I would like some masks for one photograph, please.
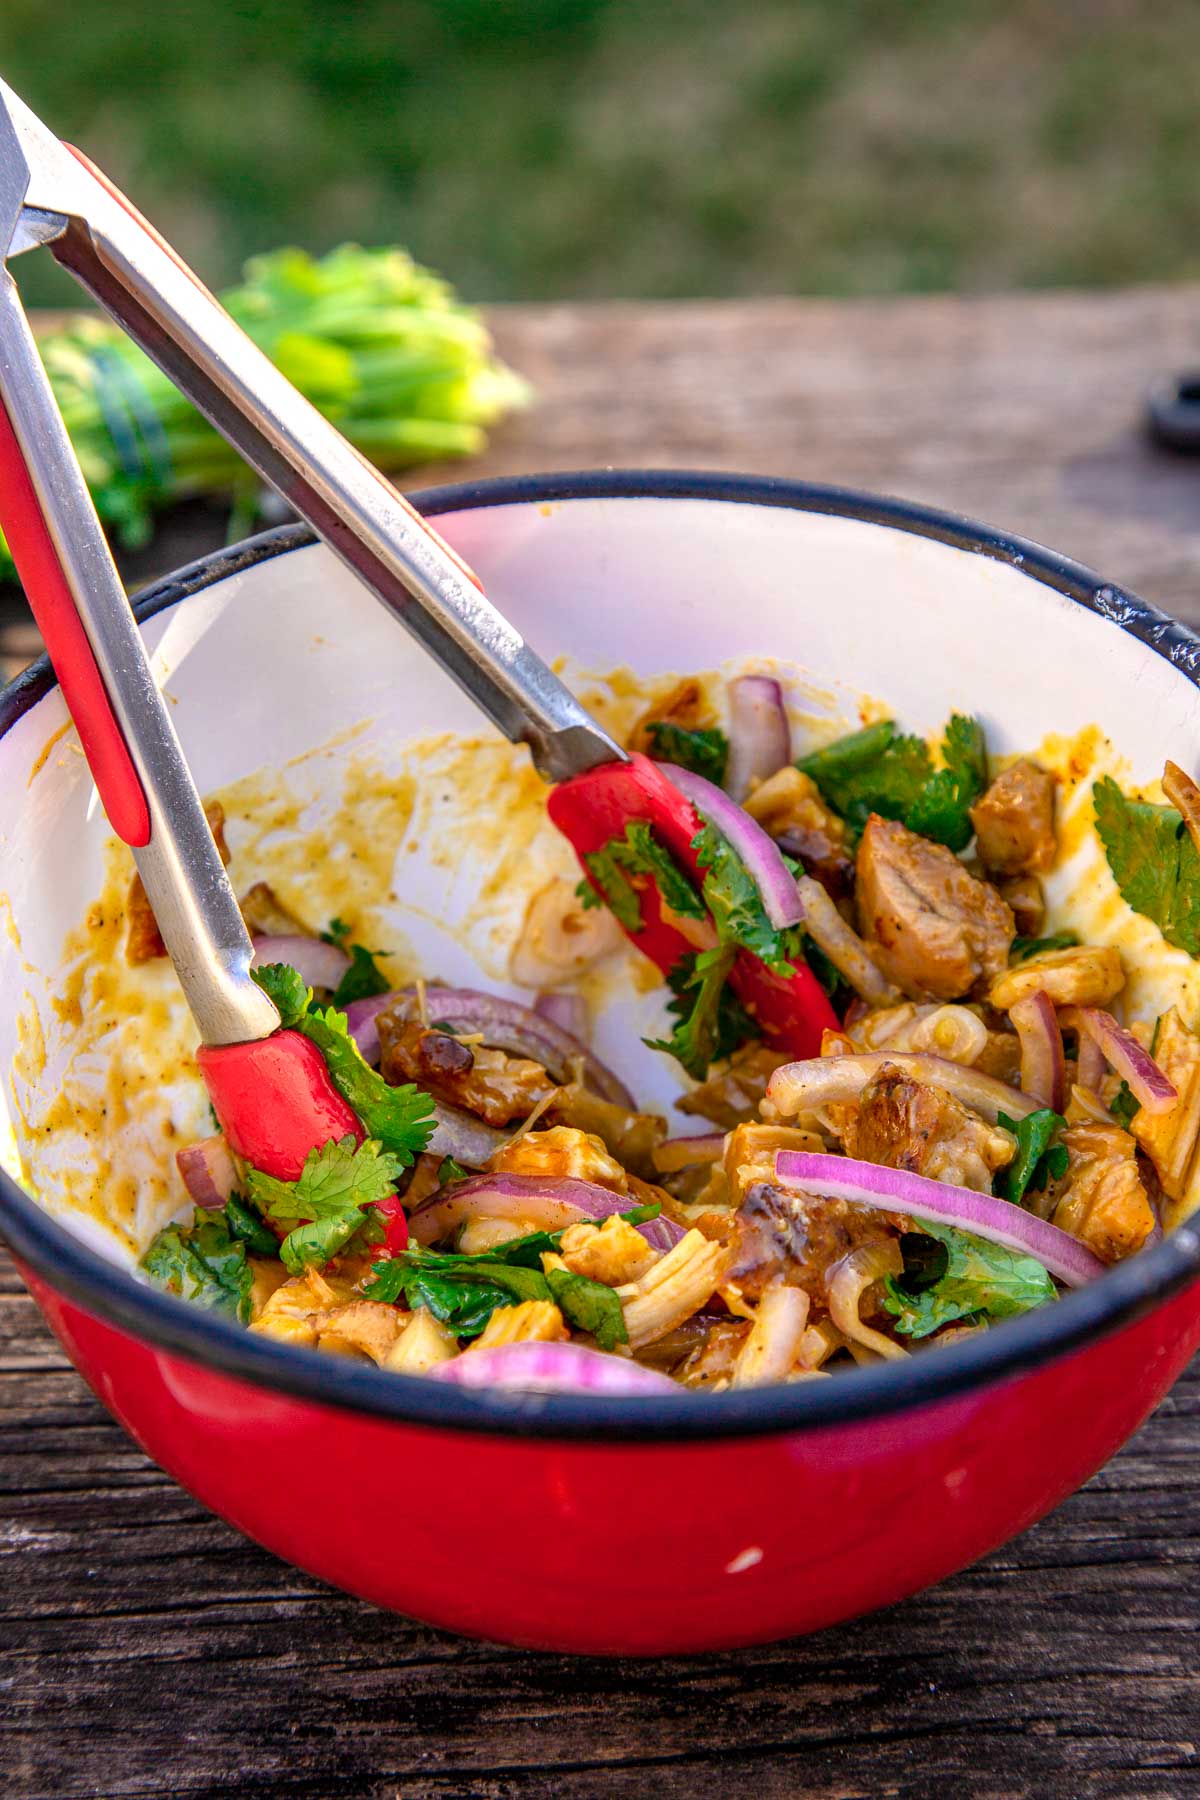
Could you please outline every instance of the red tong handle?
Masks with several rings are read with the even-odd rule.
[[[150,840],[150,815],[145,795],[50,536],[9,415],[0,404],[0,524],[38,626],[47,648],[112,829],[131,847],[144,847]]]
[[[700,885],[702,874],[693,842],[703,823],[693,806],[652,760],[636,753],[625,763],[606,763],[554,788],[548,800],[549,817],[570,841],[591,880],[584,857],[623,835],[629,821],[649,822],[658,840]],[[792,977],[777,976],[750,952],[740,951],[730,975],[730,985],[775,1047],[800,1059],[819,1054],[823,1030],[837,1030],[840,1024],[822,988],[806,964],[798,964]],[[666,975],[694,946],[663,913],[656,885],[649,880],[639,895],[643,924],[630,938]]]

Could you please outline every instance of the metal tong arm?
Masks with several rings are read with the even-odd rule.
[[[382,475],[286,380],[132,206],[100,173],[80,158],[81,207],[50,244],[53,253],[256,469],[315,530],[512,742],[528,742],[537,768],[548,780],[561,781],[604,762],[624,760],[624,753],[488,600],[471,572]]]
[[[168,952],[205,1043],[217,1045],[265,1037],[279,1025],[276,1009],[249,976],[252,947],[104,536],[10,273],[0,268],[0,513],[112,825],[130,845]]]

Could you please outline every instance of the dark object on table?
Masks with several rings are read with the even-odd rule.
[[[1200,369],[1194,369],[1179,375],[1166,377],[1152,387],[1147,398],[1147,428],[1152,439],[1163,447],[1182,454],[1200,454]]]

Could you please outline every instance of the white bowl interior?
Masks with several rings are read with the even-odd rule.
[[[1190,680],[1158,654],[1017,568],[892,528],[821,514],[718,501],[633,498],[504,505],[442,517],[438,527],[478,571],[495,602],[548,660],[565,657],[568,674],[631,665],[643,676],[779,657],[800,671],[792,691],[800,711],[856,723],[862,696],[880,698],[909,728],[932,732],[955,707],[982,716],[993,752],[1019,751],[1097,723],[1110,733],[1132,779],[1152,781],[1167,753],[1186,766],[1200,766],[1200,705]],[[229,577],[150,621],[145,634],[202,792],[330,746],[298,767],[314,794],[337,782],[353,757],[402,760],[405,742],[439,733],[481,734],[475,709],[322,546],[282,555]],[[0,740],[0,988],[9,1003],[0,1009],[0,1156],[15,1174],[23,1167],[38,1190],[47,1158],[18,1075],[34,1029],[47,1040],[46,1082],[71,1059],[73,1026],[58,1017],[51,999],[63,980],[64,944],[100,891],[109,834],[84,763],[55,690]],[[415,956],[444,978],[520,993],[498,977],[496,946],[516,929],[524,905],[497,895],[488,930],[458,931],[474,879],[433,809],[433,824],[396,859],[397,915]],[[681,1089],[670,1063],[636,1043],[641,1032],[661,1027],[661,999],[627,984],[595,1023],[596,1050],[628,1073],[642,1103],[668,1108]],[[536,850],[565,874],[572,863],[549,829]],[[167,1098],[183,1130],[201,1102],[192,1090]]]

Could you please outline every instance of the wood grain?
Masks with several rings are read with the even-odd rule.
[[[338,1595],[255,1548],[201,1509],[137,1452],[68,1368],[10,1268],[0,1257],[0,1791],[7,1800],[185,1796],[542,1797],[755,1795],[757,1800],[830,1800],[861,1796],[1174,1800],[1200,1790],[1200,1369],[1193,1368],[1133,1444],[1053,1517],[974,1569],[883,1615],[795,1643],[702,1658],[631,1664],[546,1657],[453,1639]],[[1140,395],[1156,371],[1200,361],[1200,288],[1120,294],[842,304],[798,302],[502,309],[494,318],[504,351],[539,383],[539,408],[497,434],[483,472],[612,464],[738,468],[864,485],[950,506],[1047,541],[1200,623],[1200,466],[1154,452],[1139,436]],[[217,537],[217,518],[195,508],[165,534],[156,554],[175,564]],[[0,649],[17,664],[33,646],[12,608],[0,627]]]

